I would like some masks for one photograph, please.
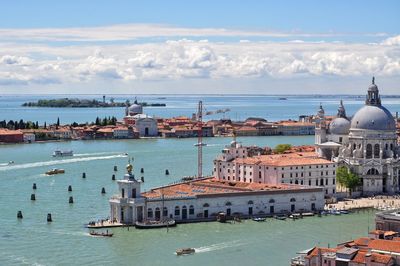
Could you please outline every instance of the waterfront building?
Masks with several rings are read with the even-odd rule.
[[[282,154],[260,155],[249,155],[248,151],[249,147],[245,147],[233,140],[231,144],[225,147],[222,152],[214,161],[214,176],[221,181],[232,181],[250,183],[255,183],[276,185],[281,184],[292,184],[310,186],[319,186],[323,188],[326,196],[333,196],[336,192],[336,163],[318,156],[315,152],[294,152]]]
[[[398,210],[395,211],[393,210],[390,211],[386,211],[379,213],[378,212],[375,216],[375,221],[377,231],[378,230],[383,230],[387,231],[390,230],[400,232],[400,211]]]
[[[382,105],[379,90],[373,78],[372,83],[368,88],[365,105],[355,113],[351,119],[347,118],[342,101],[339,108],[337,117],[328,124],[325,119],[325,114],[321,105],[317,115],[316,125],[315,142],[319,155],[336,162],[340,165],[345,165],[352,171],[361,177],[362,184],[358,190],[362,194],[367,195],[381,193],[389,193],[391,194],[400,192],[400,147],[397,141],[395,120],[391,113]]]
[[[140,137],[153,137],[158,136],[158,132],[157,119],[153,118],[153,117],[143,113],[143,106],[139,104],[136,99],[132,105],[126,107],[124,120],[124,124],[128,126],[134,127],[139,134]]]
[[[14,143],[23,142],[24,140],[24,135],[22,131],[20,130],[16,130],[0,129],[0,144],[1,142],[8,143]]]
[[[228,217],[236,216],[247,217],[254,215],[271,215],[279,213],[304,212],[322,210],[325,204],[323,188],[284,184],[278,185],[224,181],[211,177],[202,178],[154,188],[146,192],[141,192],[142,181],[135,178],[132,165],[128,164],[127,173],[122,180],[118,180],[118,195],[113,196],[110,200],[111,215],[111,221],[126,224],[132,224],[138,221],[149,220],[162,220],[166,218],[172,218],[178,222],[201,221],[215,220],[218,212],[225,212]]]
[[[23,138],[25,143],[31,143],[35,142],[35,140],[36,138],[34,133],[32,133],[24,132],[23,134]]]

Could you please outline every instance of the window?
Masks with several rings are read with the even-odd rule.
[[[168,209],[169,208],[165,207],[163,209],[163,216],[166,217],[168,216]]]
[[[179,206],[176,206],[175,209],[175,216],[179,216],[180,214],[180,210]]]
[[[328,175],[328,171],[326,171],[326,175]]]
[[[290,173],[290,177],[292,178],[292,173]]]
[[[148,218],[152,218],[153,217],[153,213],[152,208],[148,208],[147,212],[147,216]]]
[[[301,174],[301,177],[303,177],[303,171]]]
[[[275,203],[275,200],[274,199],[270,199],[269,202],[269,203],[273,204],[271,203]]]
[[[380,153],[380,149],[379,144],[375,144],[374,147],[374,156],[375,158],[379,158]]]
[[[261,172],[259,172],[259,179],[261,179]]]
[[[311,172],[309,172],[309,177],[311,177]]]
[[[335,185],[335,178],[333,178],[333,185]]]
[[[282,170],[284,170],[284,167],[282,167]]]
[[[204,206],[202,207],[206,208],[210,206],[208,203],[206,203],[202,205]]]
[[[333,170],[333,175],[335,175],[335,170]]]
[[[251,200],[249,200],[248,203],[250,205],[255,203]]]
[[[311,186],[311,180],[309,180],[308,184],[309,182],[309,186]]]
[[[291,198],[290,201],[291,202],[295,202],[297,200],[295,198]]]
[[[298,173],[296,173],[295,176],[298,177]]]
[[[190,205],[189,210],[189,215],[194,215],[194,206],[192,205]]]
[[[367,144],[366,149],[366,158],[372,158],[372,146],[371,144]]]
[[[323,176],[323,171],[321,171],[321,176]]]

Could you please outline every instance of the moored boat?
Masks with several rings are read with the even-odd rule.
[[[277,215],[273,217],[276,219],[279,220],[286,220],[286,216],[278,215]]]
[[[176,226],[176,224],[175,220],[171,219],[163,221],[151,221],[137,222],[135,223],[135,227],[138,229],[153,229],[167,227],[171,227]]]
[[[180,248],[182,249],[177,249],[176,251],[176,255],[186,255],[195,253],[195,249],[193,248]]]
[[[55,169],[50,170],[45,173],[46,175],[50,175],[61,174],[65,173],[65,170],[63,169],[59,169],[55,168]]]
[[[261,222],[266,221],[266,218],[264,217],[253,217],[252,220],[257,222]]]

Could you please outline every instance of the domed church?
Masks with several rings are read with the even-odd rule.
[[[382,106],[378,88],[373,77],[366,96],[365,106],[358,110],[351,119],[346,117],[345,109],[341,100],[336,118],[327,125],[324,111],[321,105],[316,117],[315,143],[317,147],[317,153],[321,156],[336,162],[340,165],[344,165],[348,167],[362,179],[362,186],[358,189],[362,194],[367,195],[382,193],[396,193],[400,191],[400,147],[397,142],[396,127],[395,119],[389,111],[383,106]]]

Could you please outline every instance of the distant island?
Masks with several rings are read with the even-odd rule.
[[[86,99],[82,99],[72,98],[74,99],[67,98],[55,99],[45,100],[43,99],[36,102],[26,102],[21,105],[27,107],[43,107],[66,108],[97,108],[120,107],[125,107],[131,103],[127,100],[126,102],[114,102],[112,97],[109,102],[105,102],[105,97],[103,97],[103,101],[92,99],[93,100]],[[164,103],[150,103],[143,102],[137,103],[145,107],[164,107],[167,105]]]

